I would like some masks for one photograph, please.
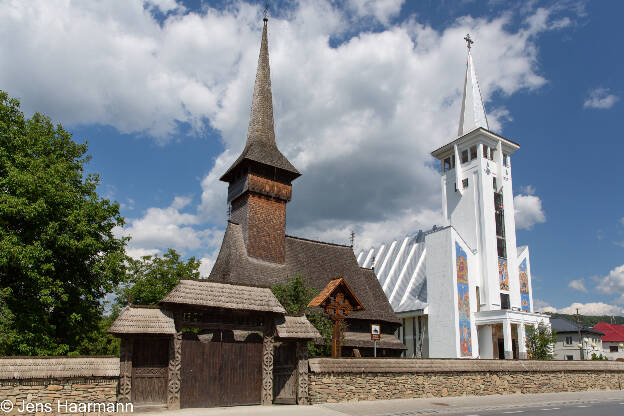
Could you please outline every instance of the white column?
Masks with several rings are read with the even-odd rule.
[[[484,325],[478,326],[479,356],[482,359],[494,359],[493,349],[492,330],[492,326],[488,324],[489,325]]]
[[[519,359],[523,360],[528,358],[527,355],[526,343],[525,332],[525,325],[524,323],[520,323],[517,327],[518,333],[518,343],[519,355]]]
[[[503,328],[504,344],[504,355],[505,359],[513,359],[512,341],[511,324],[510,319],[504,319],[502,323]]]

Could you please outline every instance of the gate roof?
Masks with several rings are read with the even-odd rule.
[[[228,284],[198,280],[181,280],[179,284],[159,303],[164,304],[175,304],[199,306],[238,310],[269,312],[284,314],[287,312],[273,294],[269,288],[263,288]]]
[[[125,308],[109,328],[108,332],[116,335],[133,334],[159,334],[170,335],[176,333],[174,320],[170,312],[162,310],[157,307],[141,306],[130,306]]]

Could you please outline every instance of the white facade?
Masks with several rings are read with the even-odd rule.
[[[427,324],[422,330],[426,335],[428,356],[434,358],[526,358],[525,326],[549,321],[548,316],[534,313],[533,306],[529,248],[516,246],[516,240],[510,155],[519,149],[519,145],[489,131],[473,64],[469,53],[459,129],[460,136],[431,154],[441,162],[442,211],[445,223],[442,227],[408,237],[359,254],[357,258],[361,267],[373,267],[382,287],[395,311],[405,321],[398,337],[415,333],[408,325],[418,319]],[[412,347],[407,343],[409,356],[424,356],[424,348]]]
[[[624,340],[619,342],[602,342],[602,354],[607,357],[608,360],[614,360],[619,359],[624,360]]]

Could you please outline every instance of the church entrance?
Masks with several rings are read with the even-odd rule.
[[[205,342],[195,339],[182,339],[182,346],[180,400],[180,408],[245,405],[260,404],[262,391],[262,342],[233,342],[211,341]]]

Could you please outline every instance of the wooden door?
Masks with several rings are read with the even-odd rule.
[[[169,348],[169,339],[163,338],[140,338],[134,340],[133,351],[132,366],[131,399],[134,404],[166,404],[167,392]]]
[[[262,387],[262,343],[218,342],[203,342],[196,340],[182,340],[181,390],[181,408],[260,404]]]
[[[285,343],[276,347],[274,356],[273,379],[274,377],[273,391],[274,403],[285,404],[296,404],[297,377],[296,343]]]

